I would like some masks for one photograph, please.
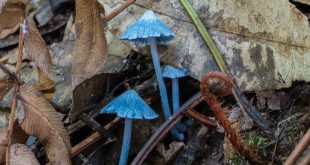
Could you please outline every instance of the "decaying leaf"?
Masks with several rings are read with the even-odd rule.
[[[104,14],[104,10],[96,0],[76,0],[76,41],[74,59],[73,57],[72,82],[74,87],[79,84],[84,80],[93,76],[99,73],[104,65],[108,54],[107,44],[105,36],[104,25],[104,20],[101,19],[100,15]]]
[[[51,56],[48,48],[45,42],[41,36],[32,17],[28,17],[27,19],[28,23],[27,27],[27,31],[25,35],[24,42],[24,47],[26,54],[32,60],[36,63],[36,64],[50,80],[54,80],[53,75],[53,69]]]
[[[88,79],[87,79],[77,86],[74,88],[73,93],[72,108],[69,114],[69,118],[73,121],[75,120],[77,115],[78,115],[84,110],[88,108],[97,104],[98,104],[98,102],[104,98],[106,93],[110,91],[116,86],[123,81],[124,81],[124,77],[122,74],[102,73],[103,74],[96,75]]]
[[[14,84],[14,82],[9,76],[7,77],[0,78],[0,100],[4,99],[3,98],[9,91],[13,86]]]
[[[29,84],[25,84],[20,86],[19,90],[19,94],[17,104],[17,114],[18,120],[22,129],[28,134],[36,137],[44,144],[49,161],[53,164],[71,164],[70,153],[71,147],[69,138],[61,120],[59,115],[48,101],[43,95],[35,86]]]
[[[38,89],[42,92],[45,97],[50,100],[51,99],[52,99],[55,93],[55,85],[54,81],[50,80],[40,69],[38,71],[39,75],[39,81],[37,85]]]
[[[20,143],[20,144],[24,144],[26,143],[29,136],[30,135],[26,134],[27,133],[23,130],[22,129],[20,126],[18,121],[16,120],[15,120],[13,125],[12,134],[10,138],[11,138],[11,144]]]
[[[9,2],[5,4],[5,2],[0,2],[0,39],[2,39],[15,32],[19,29],[19,24],[21,23],[24,16],[25,10],[25,4],[23,3],[15,3]],[[1,5],[6,4],[3,6]]]
[[[275,1],[263,0],[202,0],[191,0],[190,2],[196,12],[210,33],[226,62],[230,71],[240,87],[244,91],[258,91],[262,90],[289,87],[293,81],[310,81],[310,28],[308,18],[299,11],[296,7],[286,0]],[[136,1],[134,5],[121,13],[125,16],[116,17],[109,22],[110,31],[117,37],[133,22],[142,15],[145,10],[151,10],[156,11],[156,16],[167,24],[176,34],[176,38],[166,47],[159,47],[161,59],[164,63],[189,69],[189,75],[200,80],[203,75],[212,70],[217,70],[217,67],[206,45],[183,7],[178,0],[147,0],[143,1]],[[117,6],[114,1],[102,1],[105,7],[112,7]],[[138,51],[143,52],[142,46],[130,44],[131,47]]]
[[[6,146],[8,142],[8,138],[7,137],[8,135],[8,131],[6,127],[0,127],[0,164],[2,164],[5,160],[5,154]]]
[[[35,156],[33,152],[29,149],[28,149],[26,145],[22,144],[12,144],[10,148],[10,164],[13,165],[40,165]]]

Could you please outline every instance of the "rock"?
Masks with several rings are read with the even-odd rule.
[[[270,89],[276,89],[290,86],[293,81],[310,81],[310,31],[308,18],[287,1],[269,1],[265,0],[253,1],[244,1],[234,0],[230,1],[220,0],[208,0],[204,1],[194,0],[190,2],[202,20],[223,56],[227,64],[230,71],[243,91],[256,91]],[[167,45],[160,47],[161,60],[165,63],[172,65],[188,68],[190,76],[199,79],[207,72],[218,69],[207,47],[190,19],[178,1],[174,0],[161,0],[155,1],[147,0],[145,1],[137,1],[113,19],[108,24],[108,29],[117,37],[132,23],[141,16],[148,9],[155,11],[157,16],[166,23],[176,34],[176,39]],[[108,0],[102,2],[107,12],[116,8],[123,0]],[[143,45],[139,45],[125,42],[136,51],[143,52]]]

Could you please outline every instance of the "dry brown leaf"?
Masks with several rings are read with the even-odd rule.
[[[9,77],[11,76],[0,78],[0,100],[4,99],[3,98],[9,91],[13,86],[14,85],[14,81]]]
[[[107,43],[105,36],[104,25],[104,20],[102,20],[100,15],[104,14],[104,10],[100,4],[95,0],[77,0],[76,3],[76,39],[75,52],[73,60],[72,78],[74,87],[79,84],[86,79],[91,77],[99,73],[104,65],[108,54]]]
[[[8,132],[7,128],[5,128],[1,127],[0,130],[0,164],[4,163],[5,159],[5,154],[6,146],[8,142]]]
[[[28,149],[26,145],[22,144],[12,144],[10,148],[10,164],[13,165],[40,165],[35,156],[33,152],[29,149]]]
[[[53,75],[53,69],[51,56],[48,48],[45,42],[41,36],[32,17],[28,17],[27,19],[28,23],[28,32],[26,32],[24,40],[24,46],[25,52],[31,60],[33,60],[36,64],[50,80],[54,80]]]
[[[8,2],[1,10],[1,5],[3,4],[0,4],[0,39],[2,39],[15,32],[19,29],[19,25],[21,22],[24,16],[25,10],[25,4],[23,3],[14,3]]]
[[[53,97],[55,93],[55,85],[54,81],[50,80],[39,68],[38,72],[39,76],[39,81],[37,85],[36,85],[38,88],[43,94],[47,99],[51,100]]]
[[[125,77],[123,74],[107,73],[101,73],[83,81],[82,83],[75,87],[73,91],[72,108],[69,114],[69,117],[71,121],[75,121],[79,115],[83,112],[86,112],[82,110],[88,109],[93,106],[97,104],[104,98],[106,93],[108,93],[120,83],[124,81]]]
[[[64,165],[71,164],[70,153],[71,147],[70,140],[61,120],[59,115],[48,101],[38,89],[34,86],[30,84],[24,84],[19,87],[19,94],[17,104],[17,117],[21,127],[26,133],[30,135],[35,136],[44,144],[47,155],[49,159],[52,164],[59,164]]]
[[[11,138],[11,144],[19,143],[24,144],[26,143],[29,136],[30,135],[26,134],[24,130],[23,131],[19,124],[17,120],[15,120],[13,125],[12,134],[10,138]]]

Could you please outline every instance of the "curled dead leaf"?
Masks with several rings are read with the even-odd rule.
[[[0,2],[0,40],[15,32],[19,29],[19,25],[22,21],[24,16],[25,10],[25,4],[21,2],[13,3],[14,2],[9,2],[5,4],[5,2]],[[3,5],[5,6],[1,6],[1,5]]]
[[[91,77],[99,73],[102,69],[105,63],[108,54],[107,43],[105,36],[104,26],[104,22],[101,18],[100,14],[104,14],[104,10],[100,4],[95,0],[77,0],[76,3],[76,39],[75,52],[73,60],[73,64],[72,75],[73,83],[72,83],[74,87],[79,84],[86,79]]]
[[[26,145],[22,144],[12,144],[10,148],[10,164],[13,165],[40,165],[35,156],[33,152],[29,149],[28,149]]]
[[[32,17],[31,16],[27,18],[27,22],[25,26],[26,26],[27,32],[25,32],[24,41],[24,47],[26,55],[32,60],[36,63],[36,64],[50,80],[54,80],[53,75],[53,69],[51,56],[48,48],[45,42],[41,36]]]
[[[71,164],[70,153],[71,147],[70,140],[61,120],[59,115],[48,101],[38,89],[34,86],[30,84],[24,84],[19,87],[18,103],[17,114],[18,120],[22,129],[28,134],[36,137],[44,144],[46,152],[50,162],[53,164],[59,164],[64,165]]]
[[[1,127],[0,130],[0,164],[4,163],[5,159],[5,154],[6,146],[8,142],[8,132],[7,128],[5,128]]]

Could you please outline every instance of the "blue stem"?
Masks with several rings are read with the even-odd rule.
[[[131,136],[132,128],[132,119],[128,118],[125,118],[125,125],[124,130],[123,141],[121,155],[119,163],[119,165],[126,165],[127,163],[129,151],[130,145]]]
[[[149,42],[151,47],[151,51],[153,62],[157,80],[159,87],[161,98],[163,109],[165,120],[169,120],[169,119],[171,116],[168,99],[166,87],[164,81],[162,74],[157,48],[156,43],[156,39],[153,37],[149,39]],[[176,139],[181,141],[182,140],[184,139],[184,135],[180,133],[179,134],[175,128],[174,127],[171,131],[171,132]]]
[[[176,113],[178,110],[180,106],[179,99],[179,85],[178,78],[172,78],[172,95],[173,109],[173,113]],[[176,124],[176,127],[179,132],[185,132],[186,130],[186,126],[180,122]]]

